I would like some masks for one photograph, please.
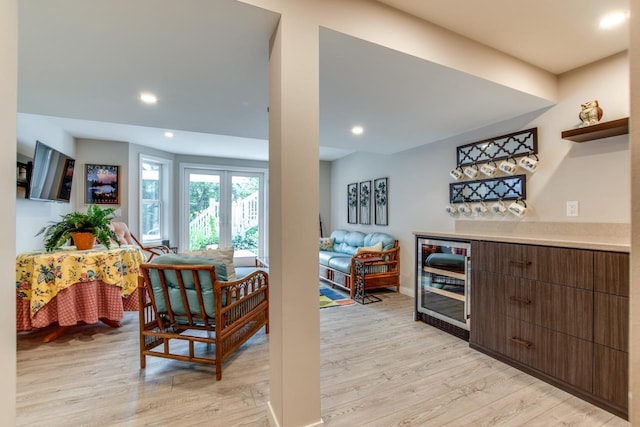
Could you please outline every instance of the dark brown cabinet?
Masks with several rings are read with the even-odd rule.
[[[627,351],[628,347],[628,318],[629,314],[628,307],[628,298],[615,295],[595,292],[594,323],[594,342],[610,347],[617,350]]]
[[[594,259],[595,268],[594,273],[595,291],[629,297],[629,257],[627,253],[609,252],[596,252]]]
[[[566,286],[559,286],[543,282],[524,279],[513,278],[506,288],[506,315],[550,329],[591,341],[593,337],[593,324],[592,320],[593,304],[593,292]]]
[[[597,344],[594,344],[594,387],[593,394],[620,408],[624,408],[624,412],[626,412],[628,397],[628,353]]]
[[[472,347],[505,361],[623,417],[627,415],[628,313],[629,262],[628,254],[577,249],[483,241],[473,241],[472,246],[472,296],[471,303],[473,319],[469,342]]]
[[[627,253],[596,252],[595,256],[594,283],[594,394],[626,411],[628,398],[628,352],[629,284],[629,258]]]
[[[472,268],[472,279],[473,287],[471,301],[471,310],[473,321],[470,340],[486,348],[490,348],[500,352],[504,352],[505,343],[504,320],[503,322],[505,288],[508,282],[505,276],[498,275],[484,271],[476,270]],[[475,316],[475,310],[482,310],[482,315]]]

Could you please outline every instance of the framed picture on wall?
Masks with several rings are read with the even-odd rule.
[[[119,166],[109,165],[85,164],[85,204],[119,204]]]
[[[378,225],[388,225],[388,178],[379,178],[374,180],[374,192],[375,206],[374,210],[375,224]]]
[[[364,181],[359,183],[359,198],[360,210],[359,214],[360,218],[360,224],[371,224],[371,181]]]
[[[353,184],[348,184],[347,188],[348,198],[348,224],[357,224],[358,218],[358,183],[351,183]]]

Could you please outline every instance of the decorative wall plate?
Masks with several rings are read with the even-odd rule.
[[[526,199],[526,175],[517,175],[462,182],[454,182],[449,184],[449,197],[450,203],[458,203],[488,201],[509,200]]]
[[[463,166],[483,163],[515,157],[524,156],[538,153],[537,138],[537,128],[529,129],[505,135],[476,142],[457,147],[457,166]]]

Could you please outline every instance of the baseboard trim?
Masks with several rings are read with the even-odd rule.
[[[404,295],[414,298],[415,298],[415,288],[406,288],[401,286],[399,292]]]
[[[280,427],[280,423],[278,421],[270,401],[268,401],[267,404],[268,412],[267,410],[269,425],[272,427]],[[324,423],[322,419],[320,419],[320,420],[314,423],[303,426],[304,427],[318,427],[324,425]]]
[[[270,401],[268,401],[267,404],[267,409],[269,425],[272,427],[280,427],[280,425],[278,421]]]

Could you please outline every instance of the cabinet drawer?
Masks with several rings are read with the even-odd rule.
[[[588,341],[557,332],[515,319],[507,317],[505,323],[505,355],[531,367],[585,390],[591,392],[592,388],[593,356],[593,344]]]
[[[600,292],[613,294],[623,296],[629,296],[629,275],[630,271],[629,260],[629,254],[625,253],[605,252],[596,252],[594,256],[594,290]]]
[[[565,286],[524,279],[513,278],[506,286],[505,300],[506,314],[517,319],[532,323],[553,330],[587,340],[593,340],[593,292]]]
[[[595,292],[594,295],[594,342],[622,351],[628,352],[628,328],[629,302],[627,297],[620,296]]]
[[[522,267],[526,267],[525,260],[521,266],[519,262],[523,260],[525,256],[525,245],[515,244],[477,241],[472,243],[472,269],[476,269],[500,274],[513,275],[520,275]]]
[[[538,327],[530,323],[521,321],[510,317],[506,317],[505,322],[505,354],[510,357],[524,364],[549,374],[553,376],[554,372],[553,347],[554,335],[551,331]]]
[[[531,275],[525,277],[541,281],[565,285],[589,290],[593,290],[593,264],[594,252],[587,250],[534,246],[528,246],[526,257],[532,261],[533,267],[530,269]]]
[[[593,290],[593,252],[586,250],[491,242],[476,242],[472,249],[472,268],[487,271],[535,280],[586,289]]]

